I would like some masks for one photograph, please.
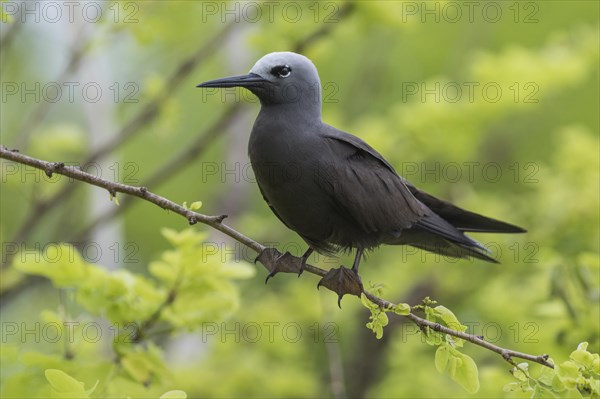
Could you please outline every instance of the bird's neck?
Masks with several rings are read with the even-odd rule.
[[[302,101],[290,103],[277,104],[261,101],[261,109],[259,115],[260,116],[272,118],[279,120],[284,120],[290,123],[299,122],[308,123],[306,122],[317,123],[322,123],[321,104],[310,101]]]
[[[284,126],[290,130],[296,130],[296,128],[313,128],[322,124],[321,113],[321,108],[305,108],[299,107],[293,104],[281,104],[277,105],[262,105],[256,121],[260,121],[265,125],[270,126],[276,130],[281,127]]]

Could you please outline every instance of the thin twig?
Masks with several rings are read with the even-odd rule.
[[[232,30],[235,24],[231,23],[226,26],[189,58],[183,61],[167,81],[165,92],[147,104],[145,108],[116,134],[113,139],[98,149],[81,164],[85,165],[98,160],[109,154],[140,130],[155,119],[161,106],[168,97],[192,70],[198,64],[211,53],[215,51],[219,44]],[[26,241],[40,221],[49,214],[51,209],[64,202],[74,191],[74,186],[67,186],[51,197],[35,204],[34,208],[13,237],[12,242],[22,242]],[[312,43],[331,32],[336,23],[328,23],[291,46],[294,51],[301,52]],[[342,5],[333,17],[332,22],[339,22],[354,12],[355,6],[351,1]],[[4,267],[12,262],[9,255],[0,267]]]
[[[97,161],[110,153],[142,130],[141,128],[149,124],[159,115],[161,106],[191,72],[195,66],[217,49],[217,46],[231,30],[234,24],[228,24],[210,40],[189,57],[179,64],[166,83],[164,91],[143,107],[141,111],[115,134],[112,139],[89,155],[81,164],[86,165]],[[51,197],[36,204],[11,241],[16,242],[23,242],[27,240],[34,228],[51,209],[62,203],[73,193],[75,186],[70,185],[58,191]],[[10,264],[10,256],[5,262]]]
[[[141,198],[160,207],[171,211],[186,218],[190,224],[203,223],[225,234],[259,254],[268,248],[223,223],[225,215],[217,216],[208,216],[194,212],[166,198],[150,192],[144,187],[137,187],[109,181],[85,172],[76,167],[65,165],[59,162],[49,162],[24,155],[15,150],[10,150],[0,144],[0,158],[16,162],[42,170],[50,177],[54,173],[106,189],[113,198],[119,193],[127,194]],[[508,362],[514,366],[513,357],[531,361],[550,368],[554,368],[547,355],[532,355],[500,347],[484,340],[478,336],[454,330],[411,313],[405,316],[421,328],[428,327],[435,331],[459,338],[499,354]],[[384,309],[389,309],[397,305],[368,292],[364,292],[368,299]],[[305,272],[322,276],[326,275],[326,270],[310,265],[306,265]]]
[[[214,124],[204,131],[195,135],[196,139],[184,148],[184,150],[174,156],[157,170],[147,179],[142,182],[143,186],[155,188],[167,180],[178,172],[205,151],[208,147],[230,123],[235,115],[241,110],[240,103],[236,103],[225,111]],[[119,207],[115,207],[108,210],[94,219],[83,228],[71,236],[67,241],[71,241],[79,238],[88,236],[95,229],[107,223],[128,209],[134,203],[128,198],[122,201]]]

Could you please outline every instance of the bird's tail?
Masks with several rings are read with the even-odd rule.
[[[488,249],[482,246],[471,247],[454,243],[439,237],[428,242],[424,242],[409,244],[410,245],[420,249],[447,257],[454,258],[477,258],[492,263],[499,263],[497,260],[490,256]]]
[[[449,202],[437,198],[407,183],[407,185],[413,195],[435,213],[460,231],[475,232],[498,233],[522,233],[527,231],[520,227],[475,213],[463,209],[456,206]]]
[[[434,253],[454,258],[467,258],[471,257],[487,261],[493,263],[498,263],[498,261],[491,257],[487,248],[475,240],[465,235],[463,231],[454,226],[437,214],[433,212],[425,216],[411,227],[410,229],[402,230],[398,236],[386,242],[388,244],[400,244],[413,246]]]

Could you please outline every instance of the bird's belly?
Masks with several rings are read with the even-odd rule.
[[[383,241],[383,234],[376,232],[367,232],[362,229],[351,216],[344,212],[329,194],[322,187],[327,176],[323,164],[305,157],[302,161],[285,161],[281,158],[277,161],[252,163],[256,179],[266,199],[277,215],[288,227],[296,232],[313,247],[324,252],[331,252],[332,248],[375,247]]]
[[[287,225],[301,235],[323,240],[327,239],[331,232],[330,220],[331,212],[328,205],[329,199],[312,177],[313,171],[311,167],[297,162],[287,162],[267,163],[261,162],[260,164],[252,163],[256,179],[266,199],[277,214]]]

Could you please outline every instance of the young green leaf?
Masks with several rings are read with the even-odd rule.
[[[56,398],[89,398],[89,396],[94,390],[98,384],[98,380],[92,388],[86,391],[84,387],[84,383],[77,380],[61,370],[55,369],[47,369],[45,372],[45,376],[52,388],[52,396]]]
[[[479,389],[478,371],[477,366],[471,357],[462,353],[447,343],[442,343],[436,351],[435,360],[436,369],[441,373],[447,373],[454,381],[458,383],[469,393],[476,393]]]
[[[442,374],[445,372],[447,367],[450,356],[448,346],[447,344],[442,344],[437,348],[435,355],[435,366],[438,372]]]
[[[479,389],[478,369],[476,364],[471,357],[456,350],[450,347],[450,350],[453,356],[457,359],[456,367],[451,375],[450,373],[451,378],[457,382],[468,392],[472,394],[476,393]]]
[[[400,303],[398,304],[392,308],[390,310],[399,315],[401,315],[405,316],[411,313],[411,307],[409,304],[405,303]]]
[[[433,313],[435,317],[442,321],[446,326],[454,330],[463,332],[467,330],[467,327],[461,324],[458,320],[454,313],[447,308],[441,305],[434,307],[433,309]]]
[[[189,209],[192,210],[197,210],[201,208],[203,204],[202,201],[196,201],[192,203],[191,202]]]
[[[578,345],[577,349],[570,354],[570,358],[578,365],[588,369],[592,369],[594,360],[594,356],[589,352],[587,350],[588,342],[583,342]]]

